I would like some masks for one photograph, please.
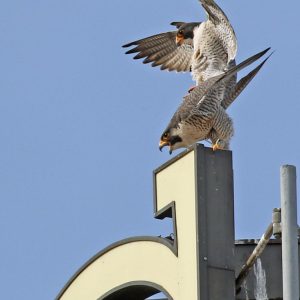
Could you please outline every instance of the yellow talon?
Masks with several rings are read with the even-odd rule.
[[[217,150],[220,149],[218,145],[219,144],[214,144],[212,148],[214,152],[215,151]]]
[[[214,143],[212,147],[213,151],[219,150],[222,150],[223,149],[219,144],[219,140],[217,140],[215,144]]]

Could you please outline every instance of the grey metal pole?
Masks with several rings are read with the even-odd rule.
[[[282,166],[280,171],[281,177],[280,176],[281,190],[281,211],[282,233],[282,265],[283,287],[283,300],[294,300],[299,299],[299,281],[298,258],[298,238],[297,211],[296,179],[296,170],[295,166],[287,165]]]

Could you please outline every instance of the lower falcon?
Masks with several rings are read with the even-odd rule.
[[[255,76],[267,60],[268,57],[254,69],[239,81],[236,86],[234,91],[228,96],[231,99],[224,99],[221,103],[219,97],[220,90],[232,76],[258,59],[264,55],[271,48],[269,48],[247,59],[238,65],[219,75],[208,79],[194,89],[191,93],[184,97],[183,101],[175,113],[166,129],[162,134],[159,145],[159,150],[168,145],[170,154],[176,149],[190,146],[198,141],[210,139],[213,145],[213,149],[228,149],[230,140],[233,135],[233,124],[231,119],[228,115],[225,110]],[[226,105],[222,102],[225,101]]]

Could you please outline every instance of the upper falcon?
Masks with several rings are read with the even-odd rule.
[[[152,66],[161,66],[162,70],[176,71],[181,72],[192,71],[193,78],[198,84],[209,78],[222,73],[230,66],[234,66],[234,61],[237,50],[237,43],[234,31],[227,17],[220,7],[212,0],[199,0],[207,14],[208,18],[205,22],[194,22],[190,23],[180,22],[174,22],[170,24],[176,26],[177,31],[165,32],[126,44],[122,47],[127,47],[136,46],[125,54],[137,53],[134,59],[145,58],[143,63],[148,63],[152,62]]]

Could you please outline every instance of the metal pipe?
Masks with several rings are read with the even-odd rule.
[[[283,287],[283,300],[292,300],[299,299],[299,282],[298,259],[298,236],[297,213],[296,179],[296,170],[295,166],[286,165],[282,166],[280,171],[281,195],[281,209],[282,243],[282,265]]]
[[[249,257],[246,262],[242,267],[241,271],[236,279],[236,294],[240,293],[241,286],[249,273],[258,257],[259,257],[265,248],[269,241],[272,235],[273,231],[273,223],[271,223],[268,227],[264,234],[262,236],[260,240],[250,256]]]

